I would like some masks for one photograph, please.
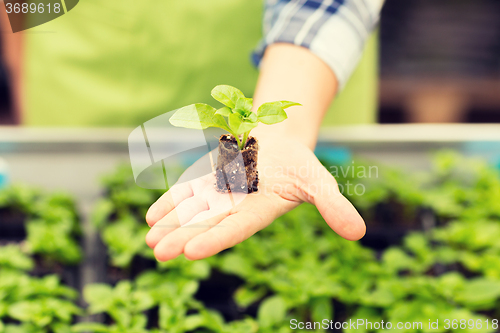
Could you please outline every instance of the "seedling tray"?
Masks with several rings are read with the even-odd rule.
[[[99,180],[101,176],[114,171],[118,163],[129,163],[128,146],[128,139],[131,129],[49,129],[2,127],[0,131],[0,157],[6,161],[9,170],[8,177],[12,183],[22,182],[49,190],[63,190],[75,196],[84,218],[84,230],[87,235],[84,239],[85,261],[82,265],[81,275],[83,284],[100,281],[106,269],[106,256],[101,252],[102,248],[98,246],[98,236],[93,232],[89,222],[89,215],[94,203],[102,193]],[[361,158],[385,165],[412,170],[422,170],[429,167],[432,152],[445,149],[455,150],[466,155],[480,156],[487,159],[491,164],[500,166],[500,125],[375,125],[334,128],[323,128],[316,152],[319,157],[341,164],[354,159]],[[149,143],[160,142],[165,154],[193,149],[193,138],[182,129],[173,129],[169,132],[149,135]],[[177,156],[179,163],[189,166],[201,153],[215,148],[212,135],[206,135],[208,144],[206,149],[197,150],[199,153],[186,153]],[[364,241],[374,247],[381,246],[384,241],[389,245],[405,230],[395,230],[393,235],[386,240],[382,240],[374,228]],[[422,220],[418,216],[406,228],[422,228]],[[22,230],[9,231],[13,238],[22,238]],[[5,221],[17,217],[0,211]],[[381,207],[380,215],[384,215],[392,207]],[[389,221],[382,219],[384,229]],[[8,228],[9,223],[2,222],[2,227]]]

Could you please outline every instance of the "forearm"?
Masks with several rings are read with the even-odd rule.
[[[307,49],[290,44],[278,43],[268,47],[262,60],[260,74],[254,97],[254,106],[257,107],[263,103],[279,100],[286,100],[301,103],[302,107],[292,107],[287,109],[288,119],[271,127],[261,124],[251,133],[263,139],[268,137],[279,136],[291,137],[303,143],[312,149],[315,147],[321,122],[337,90],[337,80],[332,70],[321,60]]]

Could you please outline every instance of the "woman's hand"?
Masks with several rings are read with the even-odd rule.
[[[243,241],[270,224],[278,217],[291,210],[303,202],[315,204],[328,225],[341,236],[349,240],[356,240],[364,236],[365,230],[364,221],[349,201],[340,193],[335,179],[318,160],[309,147],[288,138],[269,137],[258,142],[260,146],[258,164],[260,182],[258,192],[250,194],[235,193],[223,194],[216,192],[214,187],[215,179],[214,173],[199,178],[175,185],[150,207],[145,220],[152,227],[146,238],[147,244],[154,249],[155,257],[161,261],[170,260],[183,253],[188,259],[194,260],[206,258]]]

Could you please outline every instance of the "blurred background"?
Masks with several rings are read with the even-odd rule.
[[[103,6],[97,0],[89,0],[72,11],[53,21],[17,34],[3,33],[0,72],[0,123],[44,126],[133,126],[162,113],[196,101],[210,102],[209,90],[218,83],[235,85],[251,96],[257,77],[257,71],[250,62],[250,54],[261,37],[262,2],[213,0],[204,5],[192,0],[180,4],[155,1],[149,6],[134,5],[120,6],[113,3]],[[326,118],[325,124],[394,123],[490,123],[500,121],[500,26],[500,2],[493,0],[413,0],[407,1],[387,0],[383,9],[379,30],[368,44],[358,69]],[[1,29],[10,31],[5,16]]]
[[[455,0],[413,0],[407,1],[387,0],[382,12],[380,47],[380,86],[379,121],[383,123],[435,122],[487,123],[500,121],[499,103],[500,79],[500,2],[492,0]]]
[[[13,35],[0,2],[0,126],[0,164],[0,333],[136,332],[141,333],[241,332],[280,333],[291,332],[289,320],[312,321],[329,318],[339,322],[360,318],[399,322],[457,319],[457,325],[439,332],[499,332],[500,302],[500,127],[500,82],[500,2],[496,0],[386,0],[380,24],[367,43],[359,65],[327,114],[315,154],[329,170],[341,168],[336,178],[367,223],[367,234],[360,242],[350,242],[333,233],[313,205],[302,205],[239,245],[207,260],[189,261],[182,257],[159,264],[143,239],[150,229],[143,219],[149,207],[164,191],[138,187],[131,172],[127,138],[133,129],[156,116],[194,102],[214,103],[209,93],[216,84],[232,84],[251,97],[259,73],[249,60],[262,35],[263,0],[191,0],[173,1],[85,0],[57,19]],[[148,140],[176,152],[194,148],[194,138],[179,129]],[[180,153],[175,171],[191,165],[198,157]],[[431,330],[412,327],[398,332],[422,333]],[[360,176],[354,170],[377,170],[373,176]],[[387,332],[379,329],[343,330],[347,332]],[[354,185],[363,194],[351,193]]]

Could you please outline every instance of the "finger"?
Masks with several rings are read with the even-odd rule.
[[[316,205],[319,211],[329,226],[338,234],[342,237],[348,240],[358,240],[364,236],[366,232],[366,226],[363,219],[354,207],[341,193],[335,196],[323,197],[316,200]]]
[[[338,234],[342,237],[349,240],[357,240],[365,236],[366,228],[364,221],[355,208],[340,192],[336,180],[318,161],[320,171],[316,177],[311,177],[308,184],[301,188],[306,192],[308,200],[316,206],[328,225]]]
[[[199,196],[195,196],[187,199],[183,201],[179,204],[177,206],[174,210],[177,214],[178,220],[181,226],[187,223],[196,215],[200,213],[209,209],[208,203],[205,198]]]
[[[277,217],[277,213],[273,208],[273,203],[262,197],[260,200],[251,200],[253,205],[247,205],[241,208],[237,213],[230,215],[221,221],[218,225],[195,237],[187,243],[184,249],[184,254],[188,259],[195,260],[202,259],[218,253],[243,241],[268,225]],[[260,197],[255,196],[252,199]]]
[[[177,212],[174,210],[172,210],[164,217],[161,220],[154,224],[147,234],[145,239],[146,243],[149,247],[153,249],[164,236],[176,229],[180,227],[180,224],[177,216]]]
[[[204,221],[208,219],[224,213],[229,213],[235,206],[235,202],[241,202],[240,196],[238,195],[243,193],[225,193],[223,194],[216,192],[212,185],[203,193],[202,197],[205,198],[208,209],[198,214],[189,220],[189,222],[181,225],[183,227]]]
[[[176,229],[161,239],[154,249],[154,254],[157,260],[162,261],[172,260],[184,252],[184,247],[191,239],[213,227],[218,228],[217,224],[226,217],[228,213],[215,216],[207,219],[205,218],[208,211],[203,212],[196,218],[204,223],[200,223],[192,224],[188,226]]]
[[[196,215],[203,211],[207,210],[208,208],[207,204],[200,197],[191,197],[180,203],[175,209],[170,212],[153,226],[146,236],[146,242],[149,247],[154,248],[163,237],[182,225],[188,222]]]
[[[146,221],[149,226],[153,226],[157,222],[165,216],[184,200],[192,196],[193,194],[190,181],[184,183],[176,184],[173,186],[154,203],[149,209],[146,215]]]
[[[262,217],[253,214],[247,211],[243,211],[238,213],[231,215],[218,224],[216,228],[212,228],[190,240],[185,246],[184,251],[186,258],[193,260],[203,259],[216,254],[223,250],[233,246],[243,241],[261,229]]]
[[[194,224],[196,224],[207,220],[221,214],[225,213],[229,214],[230,209],[210,209],[201,212],[194,216],[191,220],[186,223],[181,225],[181,227],[188,227]]]

